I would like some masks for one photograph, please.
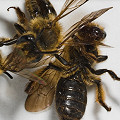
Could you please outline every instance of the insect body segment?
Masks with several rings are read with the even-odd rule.
[[[79,71],[77,72],[73,75],[69,77],[65,78],[61,78],[58,83],[57,85],[56,94],[56,108],[58,112],[58,113],[60,116],[61,120],[80,120],[84,114],[87,102],[87,92],[86,87],[79,73]]]
[[[42,18],[48,17],[49,14],[52,14],[56,16],[57,15],[55,10],[54,9],[52,5],[49,1],[50,0],[26,0],[26,7],[31,17],[31,18],[35,18],[39,16],[40,17],[44,17]]]

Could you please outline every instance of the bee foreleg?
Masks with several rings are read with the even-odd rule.
[[[111,111],[111,107],[108,107],[104,101],[105,101],[104,89],[103,88],[100,80],[95,80],[94,82],[96,85],[96,90],[97,88],[96,93],[96,102],[100,103],[100,105],[104,107],[107,111]]]
[[[86,66],[91,72],[92,73],[96,75],[102,75],[104,73],[108,72],[111,77],[115,80],[116,80],[120,81],[120,79],[112,70],[104,69],[94,70],[91,66],[87,65],[89,66]]]
[[[18,22],[22,24],[27,24],[27,18],[26,18],[24,13],[21,11],[19,7],[10,7],[6,10],[10,11],[8,10],[12,8],[15,9],[18,19]]]
[[[96,56],[90,55],[91,58],[95,60],[95,61],[99,63],[100,62],[101,62],[105,61],[108,57],[109,56],[97,55],[98,56],[94,55]]]
[[[96,60],[97,62],[101,62],[105,61],[108,57],[109,56],[99,55],[98,55]]]

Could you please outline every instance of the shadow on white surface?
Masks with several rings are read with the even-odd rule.
[[[3,24],[5,28],[4,30],[11,36],[13,37],[14,34],[15,36],[15,30],[13,24],[14,26],[14,23],[9,21],[10,20],[5,18],[1,16],[0,17],[0,24]],[[5,36],[4,35],[4,37],[5,37]]]
[[[23,106],[25,101],[26,95],[24,92],[25,85],[27,80],[23,79],[22,78],[18,76],[16,78],[14,75],[14,79],[10,79],[8,78],[4,75],[3,74],[0,78],[1,80],[0,84],[5,87],[2,90],[1,88],[2,92],[1,93],[2,97],[0,97],[0,106],[1,110],[0,111],[0,115],[3,119],[4,120],[17,120],[13,118],[21,105]]]

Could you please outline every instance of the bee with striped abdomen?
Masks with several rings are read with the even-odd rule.
[[[54,97],[54,92],[55,94],[55,98],[56,108],[61,120],[78,120],[82,118],[84,114],[86,108],[87,100],[87,93],[86,86],[95,84],[97,89],[96,96],[96,101],[108,111],[111,111],[111,108],[107,106],[105,102],[104,95],[104,91],[101,82],[101,80],[98,75],[100,75],[106,72],[108,72],[112,78],[119,81],[120,79],[114,72],[110,70],[104,69],[95,70],[94,68],[94,64],[107,60],[107,56],[101,55],[99,53],[99,45],[108,46],[101,42],[105,39],[106,35],[105,31],[98,25],[91,22],[103,14],[111,8],[106,8],[90,13],[92,14],[89,14],[84,17],[70,28],[65,36],[63,41],[59,44],[58,49],[62,46],[64,45],[63,51],[61,55],[55,54],[56,59],[57,58],[55,62],[49,64],[49,66],[43,69],[35,71],[34,75],[35,74],[39,76],[44,79],[47,84],[48,85],[40,85],[36,82],[32,82],[27,86],[26,91],[28,93],[28,97],[25,104],[25,108],[29,111],[36,112],[44,109],[51,105]]]

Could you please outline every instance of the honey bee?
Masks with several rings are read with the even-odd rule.
[[[0,38],[0,47],[5,46],[12,45],[14,46],[14,50],[7,56],[5,60],[2,60],[1,67],[1,73],[6,73],[6,71],[17,72],[18,72],[26,68],[34,68],[41,65],[41,64],[46,62],[47,61],[49,62],[50,59],[44,60],[44,62],[41,62],[41,60],[44,56],[50,54],[48,55],[54,56],[55,53],[59,53],[58,49],[57,48],[62,39],[62,28],[58,21],[75,10],[88,1],[89,0],[76,0],[78,1],[70,0],[66,0],[65,4],[59,15],[57,15],[55,10],[49,0],[40,0],[42,1],[34,0],[25,0],[25,5],[28,12],[30,16],[30,20],[27,19],[25,15],[20,9],[19,7],[10,7],[7,9],[8,11],[11,9],[15,9],[18,18],[18,22],[14,24],[14,26],[16,30],[16,34],[12,39],[8,38]],[[75,7],[71,5],[76,4]],[[74,7],[72,8],[69,7]]]
[[[9,71],[22,76],[31,80],[31,81],[35,81],[40,84],[45,84],[44,80],[38,76],[37,76],[33,73],[26,70],[24,69],[31,68],[35,68],[41,66],[42,62],[43,64],[47,61],[49,63],[50,58],[46,59],[43,59],[41,63],[41,59],[47,54],[53,55],[53,57],[55,53],[59,53],[58,48],[57,48],[62,39],[62,34],[61,36],[62,29],[61,25],[57,22],[61,19],[75,10],[88,1],[89,0],[76,0],[78,1],[70,0],[66,0],[66,1],[60,13],[60,14],[57,15],[55,10],[49,0],[39,0],[41,1],[35,0],[25,0],[25,6],[30,16],[29,20],[24,13],[23,13],[19,7],[10,7],[6,10],[14,9],[17,15],[18,19],[17,23],[14,24],[15,30],[16,28],[16,33],[14,37],[12,39],[10,38],[0,38],[0,47],[5,46],[13,45],[13,51],[5,58],[4,59],[1,55],[0,58],[0,74],[4,73],[10,77],[12,79],[13,77],[7,72]]]
[[[105,39],[106,35],[106,33],[102,27],[97,24],[91,22],[95,20],[95,19],[99,17],[107,11],[113,7],[110,7],[93,12],[83,17],[82,19],[72,26],[70,28],[65,36],[63,41],[59,44],[57,48],[59,49],[60,47],[64,45],[63,51],[61,55],[55,54],[55,56],[57,59],[55,62],[51,63],[46,67],[42,69],[36,71],[33,73],[44,79],[47,84],[45,85],[40,85],[36,82],[30,82],[26,88],[25,92],[29,93],[25,103],[25,107],[27,111],[34,112],[40,111],[51,105],[55,94],[55,97],[56,109],[59,115],[61,120],[80,120],[83,116],[86,108],[87,102],[87,93],[86,86],[96,85],[96,102],[97,102],[108,111],[111,111],[111,107],[107,107],[109,106],[105,103],[105,96],[103,87],[101,81],[100,77],[97,75],[102,75],[102,74],[107,72],[114,80],[116,80],[120,81],[120,79],[112,70],[104,69],[95,70],[94,67],[97,63],[105,61],[108,57],[109,56],[100,55],[99,52],[99,45],[106,46],[108,46],[101,42]]]
[[[26,0],[26,8],[30,15],[30,21],[26,18],[25,14],[21,11],[19,7],[10,7],[7,9],[8,11],[13,8],[16,11],[18,19],[18,22],[14,24],[14,26],[16,30],[16,35],[12,38],[14,39],[6,38],[1,38],[0,41],[0,46],[9,45],[13,45],[13,43],[15,48],[14,48],[13,52],[8,55],[3,65],[2,70],[4,72],[7,70],[14,72],[17,72],[22,70],[28,66],[29,66],[29,64],[35,63],[41,60],[41,59],[45,53],[51,54],[55,52],[57,52],[53,50],[59,40],[60,41],[61,32],[61,28],[60,24],[56,22],[54,23],[55,25],[53,26],[51,22],[55,19],[56,13],[49,1],[42,1],[30,0]],[[20,63],[19,66],[16,62],[16,61]],[[21,57],[20,61],[19,61],[18,57]]]

